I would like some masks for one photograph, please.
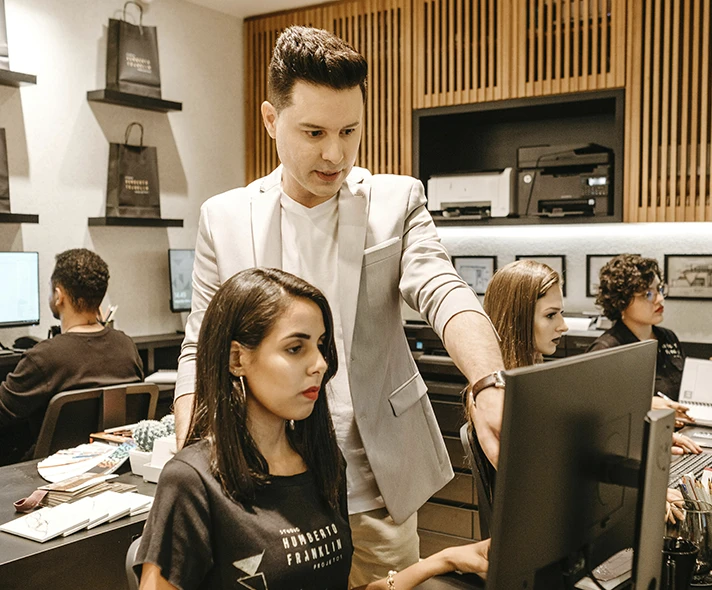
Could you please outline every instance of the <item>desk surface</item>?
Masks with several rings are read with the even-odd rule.
[[[125,587],[124,561],[127,549],[133,537],[141,533],[147,513],[107,523],[90,530],[84,530],[65,537],[39,543],[0,531],[0,576],[2,589],[47,588],[88,589]],[[46,482],[37,474],[36,460],[8,466],[0,467],[0,522],[4,523],[19,516],[14,509],[12,502],[28,495]],[[117,481],[135,484],[141,494],[153,495],[156,488],[155,484],[143,482],[141,478],[129,472],[118,476]]]

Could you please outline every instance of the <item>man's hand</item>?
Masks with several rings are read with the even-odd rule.
[[[177,447],[179,450],[184,446],[188,433],[195,394],[186,394],[175,399],[173,407],[175,418]]]
[[[496,334],[486,315],[472,311],[458,313],[452,317],[445,327],[443,339],[447,352],[471,385],[483,377],[503,368],[503,363]],[[491,387],[481,391],[477,397],[475,410],[469,399],[467,403],[467,410],[473,421],[478,439],[489,461],[496,467],[498,462],[500,435],[503,414],[504,390]]]
[[[497,468],[500,448],[500,436],[503,416],[504,390],[496,387],[490,387],[479,392],[475,405],[470,394],[467,398],[467,411],[473,422],[479,442],[485,454],[494,467]]]

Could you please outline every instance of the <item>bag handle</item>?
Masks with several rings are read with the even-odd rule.
[[[141,5],[137,2],[132,0],[128,0],[130,1],[125,2],[123,9],[123,15],[122,20],[126,21],[126,9],[129,4],[131,4],[137,7],[139,11],[139,29],[143,35],[142,27],[143,9]]]
[[[129,138],[131,131],[134,126],[138,126],[140,130],[140,142],[139,147],[143,148],[143,143],[144,129],[141,123],[137,122],[132,122],[126,128],[124,145],[128,145]]]

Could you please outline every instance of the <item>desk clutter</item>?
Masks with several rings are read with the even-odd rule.
[[[150,510],[153,497],[128,491],[120,492],[113,490],[106,490],[95,495],[85,496],[71,502],[67,501],[54,506],[45,507],[8,522],[0,526],[0,530],[12,534],[41,543],[59,536],[67,536],[84,529],[90,529],[106,522],[112,522],[126,516],[134,516]]]

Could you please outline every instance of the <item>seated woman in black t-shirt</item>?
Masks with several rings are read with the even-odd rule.
[[[658,354],[656,363],[655,392],[652,404],[653,409],[669,408],[675,410],[677,420],[689,421],[688,408],[678,402],[684,359],[681,344],[673,331],[658,326],[663,321],[664,303],[668,288],[662,280],[662,273],[656,260],[631,254],[623,254],[612,258],[599,272],[599,288],[596,301],[607,317],[616,323],[589,347],[588,351],[601,350],[640,341],[653,339],[657,341]],[[673,454],[682,454],[686,452],[701,453],[701,448],[689,438],[676,433],[673,437]]]
[[[136,560],[142,567],[141,589],[194,588],[347,589],[352,550],[346,503],[345,471],[328,410],[325,385],[338,369],[332,318],[327,301],[317,289],[290,274],[275,269],[250,269],[233,276],[215,293],[202,322],[196,358],[196,395],[187,445],[164,468]],[[448,548],[398,573],[391,572],[388,579],[368,584],[367,589],[410,588],[435,575],[457,570],[483,574],[487,568],[488,541],[461,547]]]

